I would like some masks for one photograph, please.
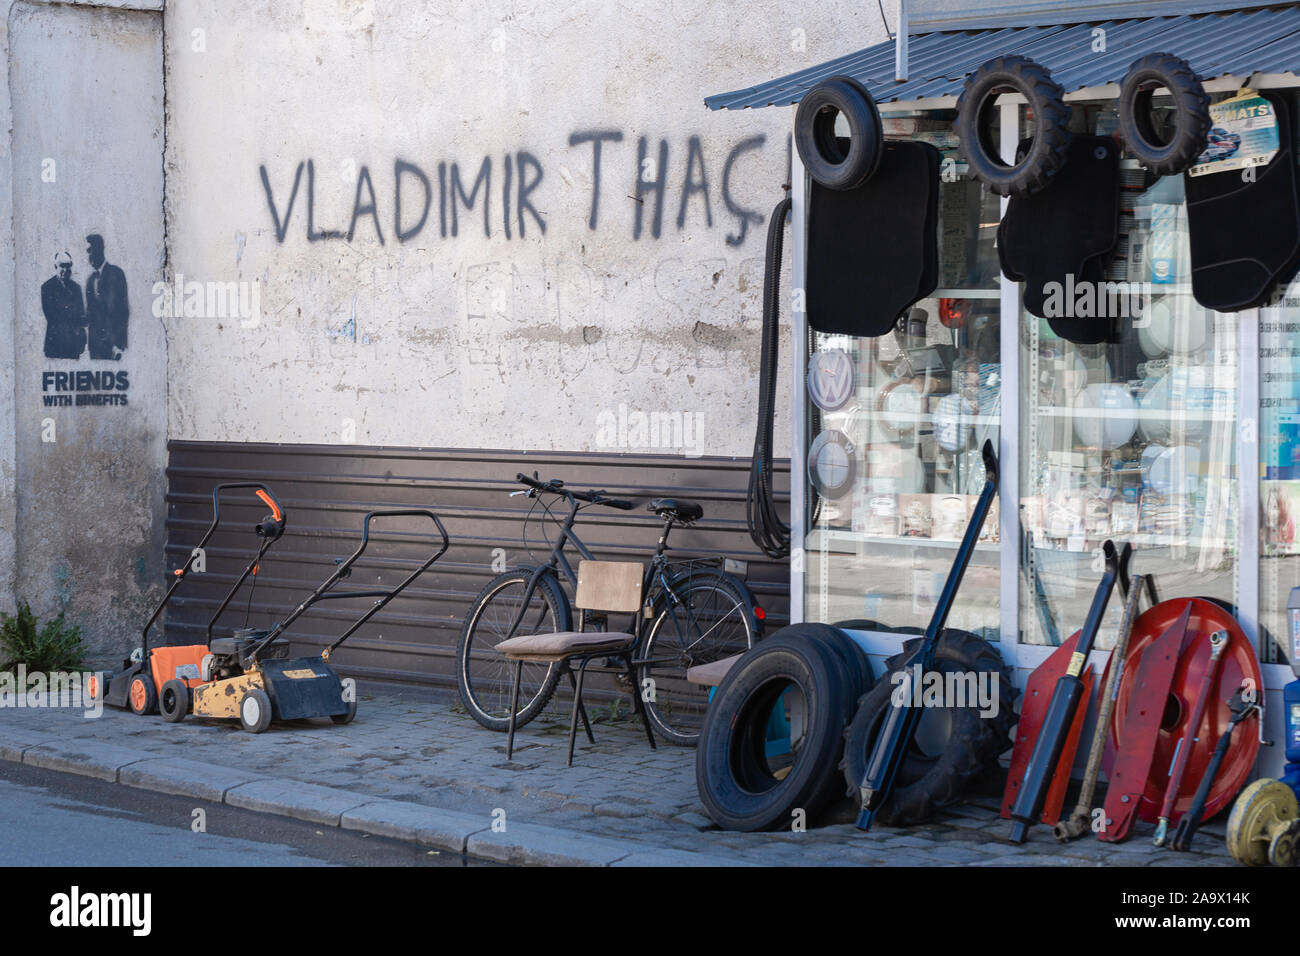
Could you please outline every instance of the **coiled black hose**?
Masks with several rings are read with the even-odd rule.
[[[790,529],[777,512],[774,493],[772,448],[780,332],[780,275],[782,264],[783,234],[793,201],[787,196],[776,205],[769,221],[763,291],[763,322],[761,342],[758,417],[747,495],[747,520],[751,538],[769,558],[782,559],[790,554]]]

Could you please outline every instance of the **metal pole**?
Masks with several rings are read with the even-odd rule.
[[[899,0],[897,22],[895,32],[895,78],[897,82],[905,82],[908,78],[908,25],[907,0]],[[886,31],[888,26],[886,22]]]

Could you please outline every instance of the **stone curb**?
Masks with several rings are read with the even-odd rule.
[[[548,866],[749,866],[748,862],[648,844],[617,841],[533,823],[507,823],[505,832],[493,832],[491,818],[400,801],[380,799],[290,779],[270,777],[182,758],[172,758],[106,743],[86,741],[61,742],[26,730],[0,727],[0,759],[46,769],[92,777],[136,788],[170,794],[362,832],[494,862]]]

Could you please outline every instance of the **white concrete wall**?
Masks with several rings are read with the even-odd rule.
[[[9,189],[2,200],[14,226],[0,241],[7,268],[0,270],[0,291],[13,303],[12,322],[0,323],[0,420],[11,426],[0,431],[0,607],[25,599],[43,619],[63,611],[83,628],[96,663],[124,654],[163,582],[166,349],[163,326],[150,314],[148,290],[163,271],[162,168],[162,19],[160,13],[85,4],[18,2],[3,9],[8,70],[4,96],[10,107]],[[130,306],[125,346],[113,358],[55,357],[47,354],[42,285],[54,276],[54,254],[66,250],[73,259],[72,278],[84,293],[91,270],[85,237],[93,232],[104,236],[106,262],[124,270]],[[91,385],[89,375],[112,374],[112,389]],[[102,396],[114,404],[78,404]]]
[[[167,225],[171,269],[193,283],[259,283],[260,318],[204,314],[193,288],[181,291],[192,312],[165,303],[169,350],[169,435],[182,439],[586,450],[656,450],[619,411],[692,415],[703,453],[748,456],[754,433],[765,223],[786,178],[790,109],[711,113],[702,99],[814,64],[885,39],[875,3],[792,4],[776,0],[392,2],[388,0],[176,0],[167,4]],[[430,181],[432,201],[423,230],[401,242],[395,233],[395,163],[417,164]],[[491,178],[469,211],[445,196],[445,234],[440,207],[440,172],[449,191],[453,168],[468,191],[486,160]],[[594,129],[622,136],[602,145],[598,219],[593,229],[593,146],[570,138]],[[402,178],[403,228],[413,229],[424,203],[420,180],[410,173]],[[540,178],[520,222],[520,174]],[[638,170],[638,143],[644,136],[649,164]],[[683,200],[686,180],[707,186]],[[309,227],[345,237],[308,237]],[[763,217],[744,224],[735,208]],[[662,208],[653,183],[663,177]]]

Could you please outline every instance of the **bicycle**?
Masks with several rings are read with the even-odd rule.
[[[639,655],[632,660],[636,673],[619,675],[620,679],[637,680],[653,728],[665,742],[687,746],[695,744],[707,705],[709,689],[686,681],[687,669],[741,653],[761,637],[764,613],[745,582],[726,571],[724,558],[668,559],[667,539],[674,525],[690,525],[704,515],[700,505],[677,499],[653,499],[647,507],[663,520],[658,543],[646,570],[644,607],[636,622]],[[632,511],[635,502],[607,497],[603,491],[572,491],[559,480],[542,481],[519,474],[516,478],[528,489],[509,493],[536,499],[550,519],[560,523],[560,530],[544,563],[514,567],[498,575],[481,590],[465,620],[457,647],[457,674],[460,699],[471,716],[485,728],[505,732],[509,723],[513,666],[492,648],[515,635],[572,630],[572,606],[560,578],[576,588],[577,575],[565,552],[570,543],[583,559],[595,560],[574,529],[578,514],[593,505]],[[541,713],[555,692],[561,672],[560,664],[524,663],[515,728],[523,726]],[[550,510],[562,500],[569,506],[562,522]]]

